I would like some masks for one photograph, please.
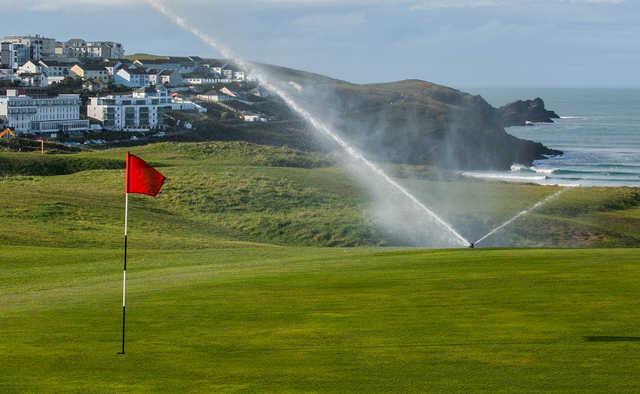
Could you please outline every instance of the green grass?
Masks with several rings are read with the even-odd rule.
[[[633,392],[638,384],[640,320],[637,297],[640,290],[639,252],[634,250],[563,250],[394,251],[390,250],[289,248],[243,245],[223,245],[207,250],[142,250],[134,243],[130,256],[128,292],[128,354],[119,357],[120,292],[119,251],[114,249],[4,247],[0,253],[1,289],[0,386],[3,392],[229,392],[246,391],[295,392],[299,391],[358,392]]]
[[[205,247],[213,239],[234,240],[301,246],[347,246],[402,245],[401,240],[379,229],[368,214],[373,208],[363,188],[325,157],[284,148],[272,148],[237,142],[219,143],[177,144],[166,143],[134,148],[133,151],[160,168],[170,179],[159,199],[133,197],[132,220],[154,228],[148,242],[155,244],[154,240],[164,229],[175,228],[182,232],[186,242],[194,247]],[[22,244],[36,242],[41,245],[61,246],[86,245],[113,247],[119,242],[122,212],[122,164],[125,148],[95,152],[40,156],[35,153],[0,153],[0,193],[5,196],[0,214],[0,229],[11,243]],[[630,188],[590,188],[570,190],[556,201],[526,217],[487,241],[486,246],[632,247],[640,244],[640,192]],[[553,187],[506,184],[465,180],[419,167],[403,167],[389,169],[400,176],[399,180],[470,239],[477,239],[512,216],[557,190]]]
[[[168,176],[166,187],[157,199],[131,195],[128,285],[128,355],[119,357],[123,210],[123,149],[41,157],[35,154],[0,153],[0,162],[9,162],[0,181],[0,235],[0,392],[390,392],[633,392],[639,383],[640,314],[636,313],[640,288],[639,249],[508,249],[420,251],[371,247],[392,242],[367,218],[370,205],[366,192],[324,157],[289,150],[237,143],[158,144],[133,149]],[[640,209],[637,189],[573,189],[493,239],[493,244],[579,246],[637,246],[640,241]],[[441,180],[429,170],[417,169],[418,177],[404,167],[400,181],[471,236],[481,234],[558,189],[553,188],[459,180],[455,175]]]

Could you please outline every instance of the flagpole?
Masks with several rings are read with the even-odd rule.
[[[126,280],[127,258],[127,246],[128,224],[128,200],[129,193],[125,193],[125,216],[124,239],[124,256],[123,279],[123,285],[122,308],[122,349],[120,354],[125,355],[125,333],[126,311]]]

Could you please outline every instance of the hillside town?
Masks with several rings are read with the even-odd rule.
[[[7,128],[18,135],[39,136],[53,139],[81,133],[102,132],[151,132],[162,136],[167,129],[192,128],[189,117],[213,112],[206,116],[236,122],[269,122],[273,117],[253,109],[254,104],[269,96],[246,71],[228,62],[192,56],[181,57],[141,55],[126,56],[123,44],[110,41],[87,41],[83,39],[71,39],[64,42],[38,35],[4,37],[0,43],[0,131]]]

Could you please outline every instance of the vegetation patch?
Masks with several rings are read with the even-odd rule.
[[[0,176],[43,176],[66,175],[88,170],[109,169],[120,169],[124,168],[125,161],[93,158],[83,156],[57,155],[19,154],[10,154],[0,154]]]

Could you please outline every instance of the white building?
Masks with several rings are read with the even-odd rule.
[[[179,86],[183,84],[183,79],[181,75],[177,71],[171,70],[149,70],[149,85],[164,85]]]
[[[196,97],[197,100],[208,103],[217,103],[221,101],[220,95],[218,91],[214,90],[212,90],[207,92],[199,94]]]
[[[88,58],[119,59],[124,57],[125,53],[123,45],[120,43],[108,41],[103,41],[89,42],[82,39],[71,39],[59,47],[58,52],[62,51],[62,56],[76,58]]]
[[[42,68],[39,62],[35,62],[30,60],[17,68],[16,73],[17,75],[28,74],[35,74],[40,73],[42,72]]]
[[[168,94],[166,89],[153,90],[149,89],[141,89],[131,95],[112,95],[104,97],[95,97],[91,98],[87,110],[88,117],[101,122],[106,130],[123,131],[135,131],[155,129],[161,125],[163,112],[172,109],[172,99]]]
[[[139,88],[146,87],[151,85],[151,73],[145,69],[141,67],[134,68],[130,67],[121,67],[114,75],[114,82],[115,84],[131,88]]]
[[[112,95],[104,97],[91,97],[87,110],[88,117],[102,123],[104,129],[114,131],[145,131],[159,128],[162,124],[162,114],[166,111],[188,111],[207,112],[206,108],[190,101],[184,100],[178,97],[172,98],[164,87],[154,88],[147,87],[139,89],[131,95]]]
[[[213,73],[190,73],[182,76],[185,84],[194,86],[205,85],[213,85],[223,83],[227,83],[231,82],[231,81],[222,77],[221,75]]]
[[[46,74],[49,77],[67,77],[72,76],[71,68],[78,64],[77,62],[60,60],[54,59],[55,60],[48,59],[39,61],[42,72]]]
[[[89,127],[89,121],[80,119],[80,109],[81,101],[79,95],[60,95],[56,97],[44,98],[38,98],[22,95],[18,95],[16,90],[7,90],[7,96],[0,96],[0,117],[5,125],[20,133],[52,134],[56,135],[60,132],[86,131]]]

